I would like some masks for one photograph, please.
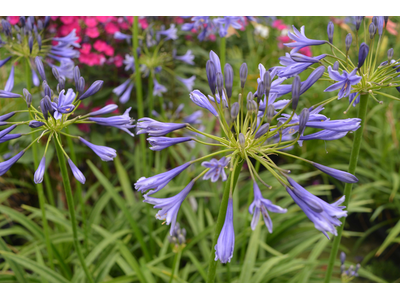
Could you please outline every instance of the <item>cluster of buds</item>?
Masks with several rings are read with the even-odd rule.
[[[254,200],[248,211],[253,214],[252,229],[256,227],[261,212],[268,230],[272,232],[272,222],[268,212],[283,213],[287,210],[273,204],[270,200],[263,198],[257,182],[271,189],[261,178],[251,160],[257,161],[268,170],[287,191],[317,228],[329,238],[327,232],[337,235],[336,227],[342,223],[338,219],[348,214],[340,204],[344,201],[344,196],[333,204],[329,204],[309,192],[297,183],[289,175],[291,171],[280,168],[271,158],[272,155],[283,155],[299,159],[310,163],[318,169],[339,180],[351,183],[357,182],[357,178],[349,173],[324,166],[290,154],[284,151],[298,142],[310,139],[332,140],[342,137],[350,131],[358,130],[360,123],[360,119],[331,120],[320,113],[323,107],[303,109],[299,116],[295,113],[301,96],[323,75],[324,67],[317,68],[303,83],[297,76],[292,84],[282,84],[286,78],[275,79],[276,71],[270,73],[260,64],[260,76],[257,91],[248,93],[246,100],[242,97],[247,79],[247,66],[244,62],[239,71],[242,92],[237,96],[238,102],[233,102],[233,69],[229,64],[225,65],[223,74],[218,56],[212,50],[206,66],[208,81],[212,95],[206,96],[198,90],[189,93],[191,100],[200,107],[207,110],[218,119],[223,133],[221,137],[201,131],[186,123],[162,123],[149,118],[138,119],[137,134],[150,134],[152,147],[159,146],[163,149],[175,144],[193,140],[219,149],[206,156],[192,160],[167,172],[148,178],[142,177],[135,184],[136,189],[142,193],[146,192],[144,201],[154,205],[160,210],[156,217],[171,225],[170,235],[173,235],[176,219],[180,206],[198,179],[210,179],[214,182],[220,179],[227,180],[225,169],[230,171],[230,189],[225,222],[216,246],[216,258],[225,263],[230,261],[234,249],[233,206],[232,194],[235,185],[233,181],[240,171],[242,164],[246,162],[253,182]],[[196,177],[177,195],[167,198],[156,198],[151,195],[163,188],[175,177],[191,165],[201,161],[205,169]],[[166,137],[165,135],[180,129],[185,129],[204,136],[214,142],[203,141],[192,137],[191,139]],[[303,135],[307,127],[323,129],[322,131],[309,135]],[[275,101],[277,98],[291,92],[291,99]],[[223,156],[220,160],[203,161],[217,155]],[[289,107],[293,108],[291,114],[282,114]]]
[[[75,91],[71,88],[65,91],[65,79],[58,72],[57,68],[53,67],[52,72],[54,76],[58,81],[57,90],[53,91],[47,83],[45,71],[43,64],[40,58],[36,56],[35,61],[37,69],[42,81],[42,96],[39,106],[34,105],[33,96],[27,89],[23,89],[23,96],[27,105],[27,110],[15,111],[6,114],[0,117],[0,126],[12,125],[6,129],[0,131],[0,143],[15,139],[25,134],[10,134],[18,126],[27,125],[35,130],[26,134],[37,133],[41,134],[33,140],[31,144],[15,156],[8,160],[0,163],[0,176],[6,173],[14,163],[18,161],[33,144],[48,136],[43,156],[37,169],[34,176],[34,182],[37,184],[42,182],[45,170],[46,160],[46,155],[50,141],[53,140],[59,145],[65,156],[75,178],[83,184],[86,180],[82,173],[71,160],[62,145],[62,136],[77,139],[92,150],[104,161],[111,161],[116,155],[116,150],[105,146],[94,145],[81,137],[71,135],[65,132],[66,128],[73,124],[80,124],[84,123],[115,127],[133,135],[129,130],[136,126],[132,124],[134,120],[129,117],[130,107],[122,116],[104,117],[98,117],[98,116],[110,113],[116,110],[118,106],[114,104],[108,105],[99,110],[82,115],[75,115],[76,110],[82,101],[98,92],[104,83],[100,80],[96,81],[85,91],[85,80],[80,75],[79,68],[76,66],[74,70],[75,86]],[[10,122],[7,120],[18,113],[29,113],[29,119],[21,122]],[[21,98],[21,95],[10,92],[6,94],[0,92],[0,98]],[[12,89],[12,85],[8,86]]]
[[[354,267],[352,264],[346,271],[345,262],[346,258],[346,254],[343,252],[341,252],[340,254],[341,268],[340,266],[341,274],[341,278],[343,283],[347,283],[352,281],[354,278],[359,276],[358,273],[357,273],[360,267],[360,264],[357,264],[355,268]]]
[[[168,236],[169,243],[170,242],[173,246],[173,251],[176,253],[182,250],[186,245],[186,230],[185,228],[181,228],[179,223],[176,223],[175,226],[173,233],[173,234]]]

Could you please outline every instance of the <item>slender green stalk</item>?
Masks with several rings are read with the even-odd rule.
[[[220,60],[222,68],[223,71],[225,65],[226,51],[226,39],[224,36],[220,41]],[[222,104],[222,101],[221,102]]]
[[[89,282],[92,283],[94,282],[93,278],[88,269],[81,250],[80,245],[78,238],[77,222],[76,221],[74,202],[67,169],[63,151],[58,141],[58,137],[56,135],[55,139],[55,143],[60,167],[63,181],[64,188],[70,215],[72,228],[73,232],[73,238],[74,246],[83,269]]]
[[[150,74],[148,84],[148,98],[149,108],[148,115],[151,117],[154,106],[153,88],[153,72],[150,72]]]
[[[355,132],[352,150],[351,153],[349,165],[349,173],[354,175],[356,170],[360,149],[365,125],[367,109],[368,102],[368,98],[369,94],[362,94],[360,97],[358,116],[362,121],[361,123],[361,127]],[[338,251],[342,235],[343,230],[345,225],[345,218],[342,218],[342,223],[338,230],[338,235],[334,238],[333,243],[332,249],[330,255],[328,266],[325,278],[325,283],[329,283],[331,279],[334,265]],[[352,184],[346,182],[344,191],[345,199],[343,205],[348,208],[349,201],[351,196],[352,188]]]
[[[182,252],[180,249],[175,255],[173,260],[173,264],[172,266],[170,279],[169,283],[172,283],[174,278],[175,270],[179,269],[179,266]]]
[[[77,198],[81,208],[82,221],[82,225],[84,233],[84,244],[86,253],[88,253],[89,249],[88,248],[88,231],[86,219],[85,204],[82,195],[82,186],[80,182],[76,180],[76,186],[75,199]],[[66,137],[69,149],[70,156],[72,161],[76,162],[77,161],[72,139],[70,136]],[[66,134],[70,134],[68,128],[65,128]]]
[[[136,93],[136,97],[138,109],[138,115],[139,119],[144,117],[143,99],[142,88],[142,84],[140,71],[139,60],[137,53],[137,49],[139,45],[138,32],[138,16],[134,16],[133,29],[133,34],[132,38],[133,42],[133,48],[132,50],[135,61],[135,73]],[[147,166],[146,163],[146,146],[145,135],[141,134],[140,137],[140,148],[142,165],[142,169],[143,175],[146,175]]]
[[[41,210],[43,227],[45,239],[45,242],[48,254],[49,263],[51,268],[54,269],[53,258],[53,253],[50,240],[49,233],[49,228],[46,216],[45,203],[45,197],[43,188],[43,184],[36,184],[36,188],[37,190],[40,208]],[[26,59],[25,66],[25,76],[27,88],[29,91],[31,88],[31,76],[30,78],[31,73],[29,63]],[[35,171],[38,167],[39,166],[38,147],[37,143],[32,143],[32,149]],[[36,137],[35,133],[33,128],[31,128],[32,141],[34,141]]]
[[[235,168],[233,172],[231,172],[228,179],[225,184],[224,192],[219,212],[216,226],[212,244],[210,255],[208,274],[207,279],[207,283],[213,283],[215,278],[216,273],[217,263],[214,259],[215,257],[215,252],[214,248],[217,243],[219,235],[222,229],[224,223],[228,202],[229,198],[231,178],[233,173],[233,185],[232,192],[233,192],[237,182],[244,160],[238,163]]]

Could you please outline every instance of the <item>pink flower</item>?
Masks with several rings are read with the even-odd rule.
[[[122,56],[120,55],[116,55],[113,59],[114,65],[117,67],[121,67],[123,64],[123,60],[124,60]]]
[[[60,17],[58,16],[52,16],[50,17],[52,21],[53,19],[53,21],[58,19]]]
[[[67,25],[73,23],[75,20],[76,19],[80,17],[68,16],[61,16],[60,18],[61,22]]]
[[[92,46],[89,44],[85,43],[81,45],[80,53],[83,54],[89,54]]]
[[[88,133],[90,132],[90,128],[89,124],[77,124],[77,127],[83,132]]]
[[[95,49],[100,52],[104,52],[106,48],[107,44],[107,43],[101,40],[96,40],[96,41],[93,45],[94,49]]]
[[[112,46],[108,45],[106,45],[106,47],[104,51],[105,54],[109,56],[113,56],[114,54],[114,48]]]
[[[19,16],[10,16],[7,18],[11,25],[14,25],[18,23],[19,21]]]
[[[97,16],[95,17],[99,22],[104,23],[106,22],[111,18],[113,17],[109,16]]]
[[[85,32],[86,32],[86,35],[92,38],[97,38],[100,34],[97,28],[98,27],[90,27],[92,28],[87,28]]]
[[[175,17],[175,22],[173,23],[179,24],[183,24],[184,23],[184,19],[180,17]]]
[[[61,26],[59,32],[58,31],[58,36],[65,36],[69,34],[74,28],[76,31],[77,36],[79,36],[81,32],[81,27],[79,23],[78,22],[74,22],[69,24]]]
[[[306,47],[305,47],[299,50],[299,54],[300,53],[306,56],[311,57],[312,57],[312,52],[310,47],[308,46]]]
[[[216,36],[213,34],[211,34],[208,36],[209,40],[214,41],[216,40]]]
[[[119,29],[117,25],[111,22],[110,22],[106,24],[105,29],[106,33],[113,34],[118,31],[119,31]]]
[[[274,20],[272,24],[272,28],[273,27],[281,31],[288,28],[286,24],[284,24],[283,20],[279,19],[278,20]]]
[[[85,22],[85,24],[89,27],[94,27],[98,24],[98,20],[94,17],[86,17]]]
[[[148,27],[148,23],[146,19],[144,18],[141,19],[140,17],[138,21],[142,29],[146,29]]]

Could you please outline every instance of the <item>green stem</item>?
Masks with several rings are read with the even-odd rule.
[[[182,252],[180,249],[175,255],[173,260],[173,264],[172,266],[170,279],[169,283],[172,283],[176,268],[177,269],[179,269],[179,266]]]
[[[73,232],[73,240],[76,251],[80,262],[88,280],[91,284],[94,282],[92,276],[89,271],[87,267],[81,250],[80,245],[78,238],[77,222],[76,221],[74,202],[67,169],[63,151],[59,143],[58,142],[58,138],[56,135],[55,137],[57,140],[55,143],[60,167],[63,181],[64,188],[70,215],[72,228]]]
[[[148,115],[151,116],[152,116],[152,112],[154,107],[153,87],[153,72],[150,72],[149,80],[148,85],[148,98],[149,108]]]
[[[360,150],[366,119],[367,108],[368,102],[368,98],[369,94],[363,94],[360,98],[358,118],[362,119],[361,126],[355,133],[353,145],[350,158],[349,167],[349,173],[355,174],[356,169]],[[338,235],[334,238],[333,243],[332,249],[329,260],[326,274],[324,283],[329,283],[331,279],[334,265],[337,255],[342,235],[343,230],[345,225],[345,218],[342,218],[342,223],[338,230]],[[343,204],[347,209],[351,195],[352,189],[352,184],[346,182],[344,191],[345,199]]]
[[[75,198],[78,198],[78,202],[80,203],[81,209],[82,221],[82,225],[84,233],[84,244],[86,253],[88,253],[89,249],[88,248],[88,230],[86,221],[85,204],[82,195],[82,186],[80,182],[76,180],[76,187]],[[69,136],[66,137],[67,141],[70,155],[72,161],[75,162],[77,161],[73,143],[72,138]],[[66,129],[65,127],[66,134],[70,135],[69,134],[68,126]]]
[[[221,67],[223,71],[225,65],[226,49],[226,39],[224,36],[220,41],[220,57]],[[222,104],[222,101],[221,102]]]
[[[138,107],[138,115],[139,119],[144,117],[143,99],[142,90],[142,84],[140,71],[139,60],[137,53],[137,49],[139,45],[138,38],[138,16],[134,16],[133,29],[133,34],[132,38],[133,42],[133,48],[132,50],[135,61],[135,76],[137,105]],[[144,176],[147,170],[146,159],[146,143],[144,135],[140,135],[140,141],[141,157],[142,165],[143,169],[142,170]]]
[[[231,177],[233,173],[233,187],[232,192],[233,192],[237,182],[244,160],[243,160],[237,164],[233,172],[231,172],[228,179],[225,184],[224,192],[219,212],[212,245],[210,256],[208,274],[207,279],[207,283],[213,283],[215,278],[217,265],[217,261],[214,260],[215,256],[215,252],[214,248],[217,243],[219,235],[222,229],[224,223],[230,191]]]

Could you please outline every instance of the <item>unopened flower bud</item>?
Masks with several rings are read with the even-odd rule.
[[[373,39],[376,33],[376,28],[377,28],[374,23],[371,23],[369,26],[369,31],[370,39]]]
[[[91,96],[99,91],[103,85],[104,82],[102,80],[98,80],[94,82],[83,95],[78,98],[81,100],[85,99],[90,96]]]
[[[32,101],[32,96],[27,89],[24,88],[23,90],[23,94],[25,98],[26,103],[28,108],[30,108]]]
[[[29,33],[28,43],[30,52],[30,54],[32,54],[33,44],[33,37],[31,33]]]
[[[272,105],[268,105],[267,110],[267,123],[271,123],[273,116],[274,118],[275,113],[275,109],[273,105],[271,104]]]
[[[80,70],[78,66],[75,66],[73,71],[74,83],[75,81],[75,86],[78,87],[80,76],[81,78],[80,71]]]
[[[253,100],[249,100],[247,103],[246,107],[249,113],[256,113],[257,111],[257,103]]]
[[[260,101],[261,100],[265,92],[265,86],[263,81],[261,81],[258,83],[257,92],[257,97]]]
[[[358,65],[358,69],[360,69],[363,65],[368,55],[369,49],[368,45],[367,44],[363,42],[360,46],[359,50]]]
[[[242,148],[245,148],[245,141],[246,143],[245,136],[242,134],[244,133],[239,133],[239,143]]]
[[[374,24],[377,29],[378,26],[378,17],[376,16],[375,15],[372,19],[372,23]]]
[[[215,93],[216,87],[216,71],[214,63],[210,60],[208,60],[206,66],[206,72],[209,85],[211,92],[214,96]]]
[[[56,80],[59,81],[60,76],[58,71],[56,67],[53,67],[52,69],[52,73]]]
[[[234,121],[236,119],[239,113],[239,104],[240,103],[237,102],[233,103],[233,104],[231,108],[231,117]]]
[[[265,94],[268,98],[270,92],[271,86],[271,78],[269,70],[268,72],[267,70],[264,74],[263,79],[265,90]]]
[[[346,255],[343,251],[340,253],[340,260],[342,265],[345,263]]]
[[[39,121],[33,120],[29,122],[29,127],[33,128],[37,128],[42,126],[46,124],[44,123]]]
[[[222,99],[223,95],[223,77],[221,72],[217,72],[216,76],[216,80],[217,88],[219,94]]]
[[[385,27],[386,27],[389,19],[389,16],[384,16]]]
[[[49,114],[52,115],[54,114],[54,110],[51,104],[51,102],[50,98],[46,95],[40,102],[40,106],[44,117],[46,120],[49,118]]]
[[[264,135],[265,133],[269,132],[270,123],[266,123],[262,125],[256,133],[255,135],[255,139],[257,139]]]
[[[392,59],[394,54],[394,52],[393,48],[390,48],[387,53],[389,63]]]
[[[334,28],[334,24],[330,21],[328,24],[327,29],[328,38],[330,43],[334,42],[333,41]]]
[[[301,86],[301,81],[299,76],[297,74],[294,78],[292,85],[292,109],[295,111],[297,107],[299,99]]]
[[[356,22],[355,20],[356,31],[358,31],[360,27],[361,23],[362,22],[364,17],[362,16],[356,16],[355,18]]]
[[[38,72],[44,82],[46,79],[46,77],[44,67],[42,61],[40,57],[35,57],[35,62]]]
[[[284,122],[280,121],[277,123],[277,126],[279,135],[282,135],[283,130],[283,126]]]
[[[226,63],[224,68],[225,86],[228,98],[231,98],[232,94],[233,82],[233,78],[234,74],[233,73],[233,69],[230,64]]]
[[[301,111],[301,113],[299,117],[299,129],[298,131],[300,136],[302,136],[304,132],[306,125],[309,119],[309,109],[305,108]]]
[[[247,101],[253,100],[254,98],[254,96],[252,92],[249,92],[246,99],[247,99]]]
[[[37,23],[37,27],[39,31],[42,31],[44,27],[43,22],[42,20],[38,20]]]
[[[25,27],[25,17],[23,16],[22,15],[19,19],[22,27]]]
[[[59,90],[58,92],[63,91],[61,90],[65,89],[65,80],[64,76],[60,76],[58,82],[59,80],[59,84],[57,85]]]
[[[332,69],[336,71],[340,70],[339,69],[339,63],[340,62],[336,61],[333,66]]]
[[[246,63],[243,63],[240,68],[240,74],[241,88],[244,88],[247,78],[248,74],[248,70],[247,65]]]
[[[345,40],[346,50],[346,52],[348,52],[352,43],[352,34],[350,33],[348,33]]]
[[[81,95],[84,91],[85,85],[85,81],[83,77],[80,77],[78,83],[77,87],[76,88],[79,94]]]

